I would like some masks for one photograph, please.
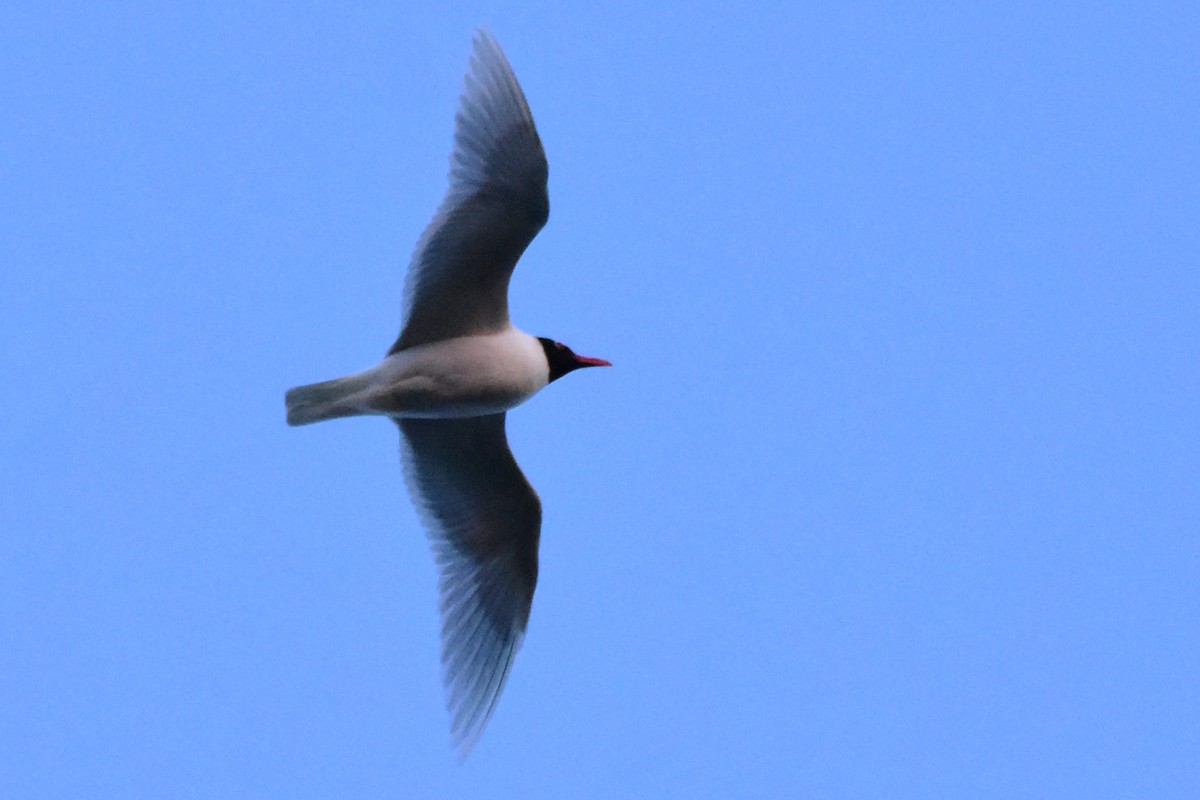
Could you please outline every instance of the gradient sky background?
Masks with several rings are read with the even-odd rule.
[[[0,797],[13,798],[1200,797],[1200,14],[1195,3],[919,4],[818,2],[766,4],[240,3],[6,3],[0,9],[0,616]],[[284,389],[372,365],[396,336],[406,260],[445,187],[453,116],[475,26],[490,24],[523,82],[550,159],[551,220],[518,268],[511,294],[516,323],[618,365],[569,377],[509,416],[513,450],[545,502],[541,578],[528,636],[495,717],[467,763],[455,763],[439,679],[435,568],[401,480],[394,426],[371,418],[290,430],[284,423]]]

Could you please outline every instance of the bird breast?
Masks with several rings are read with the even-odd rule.
[[[498,333],[457,338],[415,346],[392,354],[374,368],[369,390],[365,394],[364,411],[396,417],[439,418],[479,416],[508,410],[522,403],[548,383],[548,366],[543,350],[536,338],[510,328]]]

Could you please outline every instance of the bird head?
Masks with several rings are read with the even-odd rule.
[[[610,362],[602,359],[578,355],[567,346],[549,338],[539,337],[549,366],[549,381],[551,382],[574,370],[587,367],[612,366]]]

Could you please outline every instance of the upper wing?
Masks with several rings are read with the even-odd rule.
[[[505,413],[480,417],[453,419],[399,419],[405,475],[412,496],[429,533],[439,568],[442,622],[442,662],[455,745],[464,756],[483,729],[495,705],[525,631],[537,577],[537,555],[542,509],[537,495],[520,470],[509,449],[504,429]]]
[[[418,242],[406,279],[404,324],[400,335],[388,354],[425,342],[502,329],[508,324],[507,283],[520,256],[546,222],[550,211],[547,190],[548,164],[527,103],[507,60],[491,33],[480,30],[475,37],[473,54],[456,118],[455,143],[451,160],[450,187],[435,215]]]

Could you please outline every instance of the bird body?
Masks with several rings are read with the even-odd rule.
[[[605,360],[580,356],[561,343],[521,332],[509,320],[507,290],[515,264],[548,218],[547,163],[527,102],[504,55],[491,35],[482,30],[475,38],[473,55],[456,119],[449,189],[416,246],[405,284],[404,324],[397,339],[381,362],[367,370],[336,379],[292,388],[286,395],[288,425],[302,425],[342,417],[381,415],[391,418],[401,431],[401,458],[406,482],[432,544],[439,570],[443,679],[447,687],[452,734],[461,756],[468,752],[492,713],[526,629],[537,577],[542,504],[509,450],[505,432],[505,414],[563,375],[583,367],[610,366]]]
[[[500,332],[427,343],[393,353],[368,370],[331,381],[294,388],[287,393],[288,423],[299,425],[340,417],[362,415],[384,415],[395,418],[451,418],[479,416],[507,411],[526,401],[549,382],[549,365],[542,345],[538,339],[510,326]]]

